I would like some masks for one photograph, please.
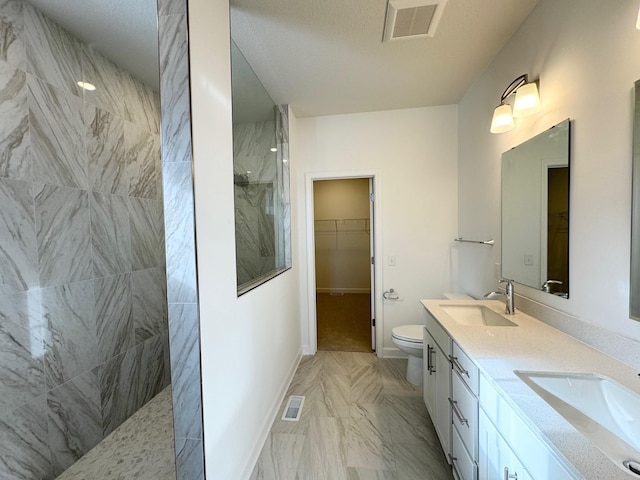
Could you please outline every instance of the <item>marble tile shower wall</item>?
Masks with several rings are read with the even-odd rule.
[[[62,472],[169,383],[168,336],[164,251],[164,234],[159,133],[159,96],[21,0],[0,0],[0,479],[50,479]],[[81,78],[96,85],[95,92],[84,91],[75,84]]]
[[[162,151],[166,234],[167,284],[170,348],[176,458],[176,471],[178,480],[200,480],[205,478],[203,436],[199,320],[196,268],[196,256],[191,136],[187,4],[186,0],[158,0],[158,13],[160,64],[160,87],[162,111]]]
[[[276,235],[274,217],[274,207],[276,191],[276,155],[269,150],[275,143],[275,121],[255,122],[257,123],[234,124],[233,131],[234,155],[234,172],[240,178],[247,176],[248,183],[240,182],[234,186],[236,226],[236,252],[238,285],[243,284],[273,271],[276,267]]]

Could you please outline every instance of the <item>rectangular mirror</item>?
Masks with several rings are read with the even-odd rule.
[[[634,93],[634,103],[633,149],[632,194],[632,212],[630,276],[630,318],[640,321],[640,80],[635,82]]]
[[[236,264],[238,295],[245,293],[281,273],[291,267],[290,238],[290,218],[288,140],[288,106],[276,106],[257,76],[232,39],[231,48],[234,167],[234,187],[236,250]]]
[[[561,123],[504,153],[502,157],[502,276],[521,284],[566,298],[569,296],[569,190],[570,120]]]

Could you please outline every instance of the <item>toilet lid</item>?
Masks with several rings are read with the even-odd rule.
[[[403,326],[399,326],[392,329],[392,336],[402,340],[413,342],[423,343],[423,325],[405,325]]]

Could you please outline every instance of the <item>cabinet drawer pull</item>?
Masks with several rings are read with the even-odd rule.
[[[469,426],[468,421],[462,414],[459,409],[457,403],[459,402],[455,401],[454,401],[450,398],[448,398],[450,404],[453,411],[457,417],[461,424],[465,424],[465,425]]]
[[[452,363],[453,366],[458,373],[462,375],[465,375],[470,378],[469,372],[459,363],[458,358],[451,355],[450,354],[449,358]]]
[[[509,474],[509,469],[510,468],[506,467],[504,469],[504,480],[508,480],[510,479],[517,480],[518,477],[517,472],[512,474]]]
[[[431,375],[431,346],[427,344],[427,356],[426,354],[427,362],[427,369],[430,373]]]
[[[428,345],[427,348],[427,368],[429,372],[429,376],[436,372],[436,368],[433,361],[432,355],[434,352],[435,348]]]
[[[453,470],[455,474],[457,479],[463,479],[463,478],[458,469],[456,463],[458,459],[450,454],[447,454]]]

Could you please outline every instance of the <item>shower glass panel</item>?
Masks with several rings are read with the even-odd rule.
[[[236,45],[232,40],[231,47],[234,162],[234,191],[236,250],[236,264],[238,295],[243,294],[274,277],[291,267],[288,132],[288,106],[276,105]]]

